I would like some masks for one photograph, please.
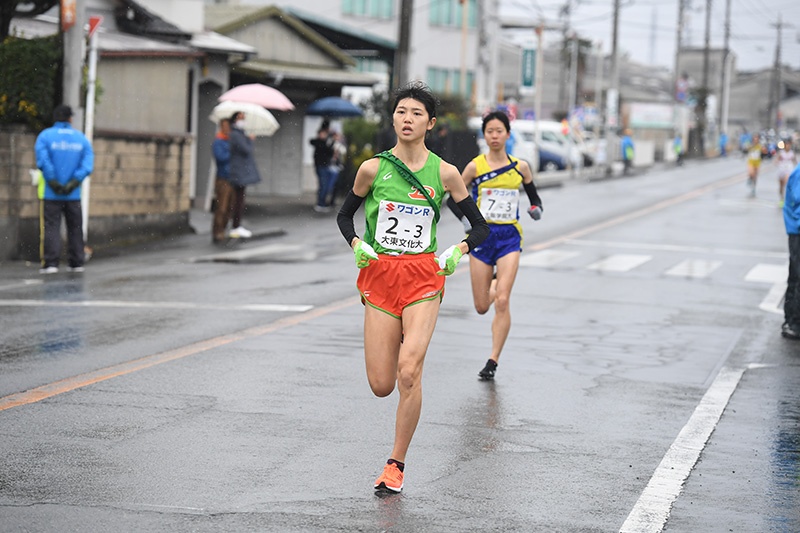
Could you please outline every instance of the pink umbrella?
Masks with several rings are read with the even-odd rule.
[[[219,98],[220,101],[230,101],[256,104],[268,109],[279,110],[291,110],[295,109],[294,104],[281,92],[276,89],[262,84],[255,83],[253,84],[246,84],[237,86],[225,92]]]

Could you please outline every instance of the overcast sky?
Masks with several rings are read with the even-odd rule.
[[[783,21],[781,62],[800,70],[800,0],[731,0],[731,24],[730,47],[737,55],[738,70],[753,70],[770,67],[774,64],[778,32],[776,26],[780,15]],[[619,49],[637,62],[662,65],[670,68],[674,66],[678,11],[678,0],[622,0],[619,30]],[[611,50],[613,11],[614,0],[571,0],[572,8],[570,24],[582,38],[601,42],[606,53]],[[563,22],[560,12],[567,0],[499,0],[503,17],[510,15],[535,21],[541,18],[553,25]],[[704,47],[705,34],[706,0],[686,0],[688,6],[684,46]],[[712,0],[710,43],[711,48],[722,48],[724,44],[724,28],[726,0]],[[549,43],[559,38],[558,32],[547,32],[544,40]]]

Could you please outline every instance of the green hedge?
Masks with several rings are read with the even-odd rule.
[[[15,37],[8,37],[0,46],[0,67],[2,71],[0,77],[0,124],[25,124],[37,132],[51,124],[62,52],[60,35],[37,39],[26,39]]]

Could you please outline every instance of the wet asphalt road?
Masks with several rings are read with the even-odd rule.
[[[406,488],[401,496],[375,497],[370,486],[391,448],[396,395],[381,400],[370,395],[362,362],[362,309],[355,296],[356,267],[331,215],[315,215],[309,207],[271,206],[245,222],[265,238],[215,249],[206,233],[96,257],[82,275],[39,276],[35,266],[5,262],[0,271],[0,530],[9,531],[541,531],[800,532],[800,345],[780,338],[779,294],[786,270],[786,245],[773,167],[765,164],[757,198],[747,198],[741,159],[689,163],[682,168],[654,170],[635,177],[588,183],[576,181],[540,192],[546,207],[541,222],[525,221],[525,251],[512,298],[513,326],[493,384],[475,379],[489,352],[491,316],[473,312],[466,265],[447,282],[447,293],[425,367],[423,415],[407,459]],[[439,244],[460,239],[460,224],[444,212]]]

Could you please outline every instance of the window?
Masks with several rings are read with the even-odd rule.
[[[462,94],[461,86],[460,82],[461,78],[461,73],[460,69],[448,69],[433,67],[428,67],[427,82],[429,86],[434,93],[445,94]],[[474,78],[474,73],[467,70],[466,87],[466,92],[465,97],[471,97]]]
[[[477,0],[465,0],[465,4],[462,4],[460,0],[431,0],[429,6],[429,21],[431,26],[440,26],[461,27],[462,23],[463,9],[468,8],[467,17],[467,24],[469,28],[477,28]]]
[[[393,17],[395,0],[343,0],[342,5],[342,13],[345,15],[350,15],[383,19],[390,19]]]

